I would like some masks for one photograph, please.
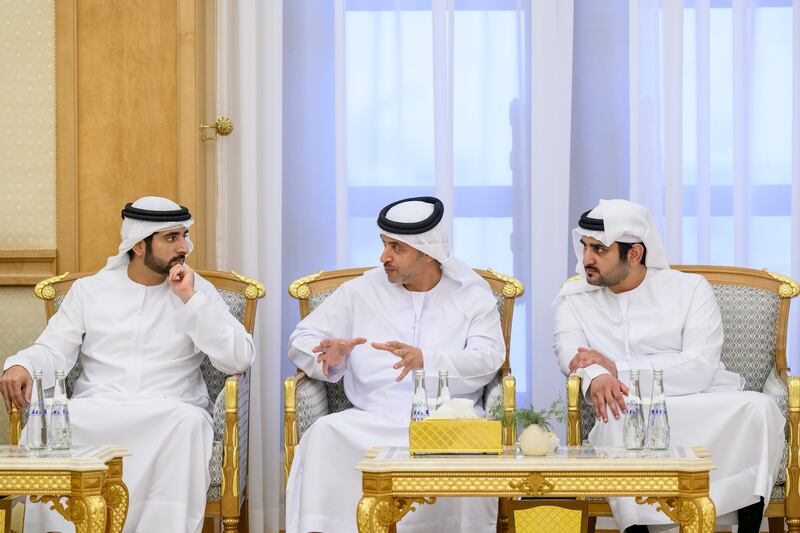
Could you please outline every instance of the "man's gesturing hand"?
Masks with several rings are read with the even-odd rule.
[[[608,412],[607,407],[610,408],[616,420],[620,417],[620,413],[624,413],[626,406],[624,396],[627,396],[629,389],[625,384],[616,378],[608,374],[604,374],[597,377],[592,380],[588,392],[590,393],[594,407],[596,417],[602,419],[604,423],[608,421]]]
[[[400,358],[398,362],[392,366],[396,369],[403,368],[402,372],[396,379],[397,382],[401,381],[412,369],[423,368],[424,359],[422,351],[416,347],[395,341],[389,341],[384,343],[379,343],[373,342],[372,347],[379,350],[387,351]]]
[[[7,412],[11,413],[12,402],[17,408],[21,410],[29,403],[31,395],[32,379],[28,371],[23,366],[15,365],[7,369],[0,377],[0,392],[4,399]]]
[[[347,355],[349,355],[355,346],[366,343],[368,339],[361,337],[350,339],[323,339],[320,344],[312,349],[313,353],[318,353],[317,362],[322,363],[323,367],[323,374],[327,377],[329,367],[339,365]]]
[[[568,366],[570,373],[573,373],[580,368],[584,368],[594,364],[598,364],[604,367],[614,378],[618,377],[616,364],[610,359],[608,357],[597,351],[582,347],[579,347],[576,355],[573,357]]]

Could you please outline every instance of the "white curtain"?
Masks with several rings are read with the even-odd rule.
[[[630,198],[649,205],[660,219],[671,263],[727,264],[772,270],[798,278],[800,271],[800,155],[800,1],[733,0],[729,2],[641,0],[629,3],[630,89]],[[798,313],[793,311],[790,335],[789,365],[796,367],[800,360],[791,348],[798,334]]]
[[[553,321],[552,302],[564,280],[570,276],[568,268],[572,254],[569,236],[570,227],[569,212],[571,115],[572,103],[573,1],[553,1],[533,1],[533,35],[532,134],[531,147],[533,164],[532,173],[531,203],[533,212],[531,257],[532,273],[532,308],[531,319],[532,339],[531,368],[533,388],[533,402],[539,408],[546,406],[555,398],[564,395],[564,382],[552,350]],[[564,428],[560,426],[559,431],[566,441]]]
[[[267,296],[259,302],[254,335],[258,353],[257,361],[251,371],[248,490],[251,531],[277,532],[281,521],[280,496],[283,491],[280,430],[282,425],[280,356],[284,351],[281,336],[281,299],[286,292],[281,278],[282,212],[282,27],[282,2],[239,1],[218,3],[217,54],[217,114],[232,117],[235,127],[234,134],[217,142],[218,216],[217,267],[222,270],[234,270],[263,281]]]
[[[268,296],[260,302],[256,333],[260,356],[252,380],[249,485],[251,530],[277,531],[282,525],[282,378],[295,372],[285,354],[286,342],[298,318],[297,304],[284,292],[292,280],[318,270],[378,264],[380,248],[374,221],[380,208],[391,200],[413,195],[436,194],[446,201],[456,254],[477,267],[490,267],[522,278],[529,291],[515,311],[511,366],[518,379],[521,402],[544,406],[563,393],[563,381],[553,361],[549,303],[567,273],[572,16],[572,1],[555,0],[486,2],[398,0],[295,0],[284,2],[219,2],[218,55],[218,112],[232,116],[237,131],[218,145],[218,268],[239,270],[265,282]]]

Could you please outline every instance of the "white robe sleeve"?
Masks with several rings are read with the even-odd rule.
[[[249,368],[255,361],[255,349],[252,337],[238,320],[232,315],[216,289],[210,283],[197,280],[195,282],[198,290],[186,303],[182,309],[182,319],[186,334],[191,338],[198,349],[206,354],[215,368],[228,374],[234,374],[242,372]]]
[[[54,374],[56,370],[63,370],[67,372],[73,367],[76,362],[85,331],[83,311],[82,286],[79,279],[72,286],[65,297],[58,310],[50,319],[45,329],[32,346],[21,350],[16,354],[6,359],[4,370],[16,365],[22,366],[32,375],[34,369],[41,369],[43,373],[43,387],[48,388],[54,385]]]
[[[627,362],[622,361],[616,362],[618,371],[626,372],[632,369],[640,369],[642,381],[650,380],[652,369],[662,369],[664,373],[664,384],[665,394],[672,396],[690,394],[707,390],[711,385],[715,374],[720,367],[720,360],[723,341],[723,328],[721,316],[712,287],[702,278],[695,288],[688,311],[683,324],[682,347],[681,352],[638,355],[631,354]]]
[[[579,347],[588,347],[589,343],[581,326],[565,298],[561,298],[556,310],[554,332],[554,349],[563,375],[569,375],[569,363],[576,354]],[[610,373],[603,366],[595,364],[587,367],[578,369],[576,373],[581,379],[581,387],[586,399],[590,401],[590,397],[587,393],[592,380],[601,375]]]
[[[480,307],[472,318],[468,331],[464,349],[455,351],[426,351],[424,346],[421,346],[427,378],[436,380],[438,376],[438,371],[444,370],[448,371],[448,383],[452,394],[468,394],[480,389],[490,382],[505,361],[505,346],[496,305],[493,297],[488,297],[485,302],[480,302]]]
[[[349,339],[355,337],[352,328],[353,304],[349,288],[346,284],[341,286],[324,300],[317,308],[299,323],[290,337],[288,349],[288,355],[293,364],[311,378],[334,383],[339,381],[349,366],[349,357],[345,357],[341,364],[329,367],[327,376],[323,375],[322,364],[317,362],[317,354],[312,351],[323,339]]]

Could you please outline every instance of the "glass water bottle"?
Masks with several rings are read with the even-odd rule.
[[[46,410],[44,402],[42,379],[42,371],[34,369],[28,420],[27,427],[27,448],[34,450],[46,449],[47,445],[47,425]]]
[[[640,387],[640,374],[638,370],[631,370],[630,373],[631,382],[629,392],[626,401],[626,408],[623,432],[624,448],[631,450],[638,450],[643,448],[645,437],[645,425],[642,407]]]
[[[414,421],[421,421],[429,416],[429,412],[425,384],[425,378],[424,369],[415,369],[413,372],[414,378],[413,401],[412,399],[411,420]]]
[[[56,371],[55,376],[55,387],[52,407],[50,411],[48,427],[48,444],[51,449],[69,449],[71,446],[71,430],[65,382],[65,376],[63,371]]]
[[[448,381],[448,373],[445,369],[445,371],[439,371],[438,376],[438,386],[436,402],[436,408],[437,410],[445,403],[451,398]]]
[[[663,370],[653,370],[653,383],[646,442],[647,448],[655,450],[663,450],[669,448],[670,438],[670,433],[667,409],[664,392],[663,377]]]

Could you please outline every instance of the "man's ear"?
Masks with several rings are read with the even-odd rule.
[[[641,264],[644,251],[644,246],[640,243],[634,243],[631,247],[628,252],[628,258],[630,263],[637,264]]]
[[[131,250],[134,252],[135,256],[141,257],[145,255],[146,247],[144,240],[141,240],[134,245]]]

